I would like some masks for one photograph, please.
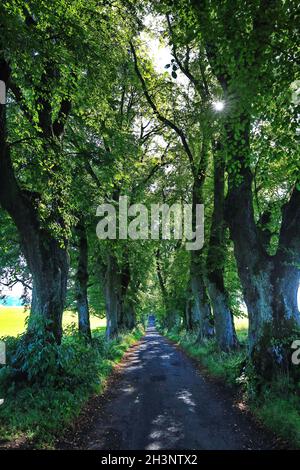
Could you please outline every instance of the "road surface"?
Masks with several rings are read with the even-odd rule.
[[[231,449],[269,449],[273,447],[273,439],[254,423],[247,413],[241,411],[235,406],[228,390],[203,376],[192,360],[158,333],[154,327],[150,327],[139,344],[126,354],[120,369],[115,375],[103,397],[91,401],[88,412],[89,418],[75,433],[60,444],[60,448],[76,448],[110,450],[175,450],[184,449],[188,450]]]

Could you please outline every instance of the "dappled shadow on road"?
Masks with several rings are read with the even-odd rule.
[[[120,449],[124,450],[137,449],[157,450],[166,449],[250,449],[271,448],[270,440],[245,416],[233,407],[233,403],[212,384],[205,379],[186,356],[158,334],[154,327],[148,327],[146,335],[137,347],[128,352],[118,374],[118,378],[106,392],[106,400],[96,415],[92,426],[85,435],[81,444],[81,448],[113,450]]]

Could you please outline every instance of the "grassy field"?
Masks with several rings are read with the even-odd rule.
[[[235,317],[234,320],[236,330],[239,341],[244,342],[246,342],[248,333],[248,324],[249,326],[248,318],[246,317]]]
[[[5,336],[17,336],[25,331],[25,321],[29,311],[25,312],[23,307],[10,307],[0,306],[0,337]],[[77,315],[74,313],[68,311],[64,313],[63,323],[64,327],[69,325],[73,323],[77,323]],[[105,326],[106,320],[91,316],[91,325],[92,329]]]

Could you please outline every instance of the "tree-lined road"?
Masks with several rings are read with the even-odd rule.
[[[88,428],[80,432],[77,442],[72,439],[63,443],[62,447],[78,447],[90,449],[113,450],[145,449],[149,450],[172,449],[268,449],[273,447],[272,439],[256,426],[248,416],[235,407],[224,388],[208,381],[194,365],[192,361],[157,332],[154,327],[149,327],[143,340],[125,356],[118,377],[110,384],[100,405],[94,410],[95,416]]]

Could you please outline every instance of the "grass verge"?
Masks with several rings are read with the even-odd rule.
[[[284,376],[280,377],[274,383],[265,385],[258,397],[252,387],[251,376],[251,369],[247,370],[244,366],[246,358],[246,332],[244,326],[236,330],[241,344],[241,350],[230,353],[222,353],[218,348],[215,340],[209,340],[200,344],[196,342],[197,335],[181,331],[169,331],[160,329],[161,333],[180,346],[187,352],[189,356],[197,360],[200,364],[204,366],[208,373],[215,378],[220,379],[226,383],[236,387],[243,394],[243,399],[253,414],[267,428],[286,441],[288,441],[293,447],[300,448],[300,401],[299,386],[292,385],[288,377]]]
[[[87,344],[72,328],[65,336],[61,346],[49,346],[49,350],[40,350],[38,341],[31,346],[31,350],[22,351],[22,336],[15,338],[10,337],[5,338],[7,349],[7,366],[0,367],[0,397],[4,397],[4,403],[0,408],[0,447],[6,447],[14,443],[24,443],[26,447],[43,448],[51,448],[55,441],[76,418],[89,398],[94,394],[100,394],[115,364],[121,360],[126,350],[143,336],[143,331],[139,327],[131,333],[122,335],[119,339],[108,342],[105,340],[103,328],[93,330],[93,337],[92,344]],[[16,360],[22,353],[22,368],[16,368]]]
[[[0,336],[18,336],[26,331],[26,323],[29,313],[30,312],[23,307],[13,307],[0,305]],[[69,311],[65,311],[63,315],[63,327],[66,328],[73,324],[77,324],[78,319],[77,318],[78,316],[76,312]],[[90,317],[91,328],[93,329],[101,327],[105,327],[107,319],[92,315]]]

